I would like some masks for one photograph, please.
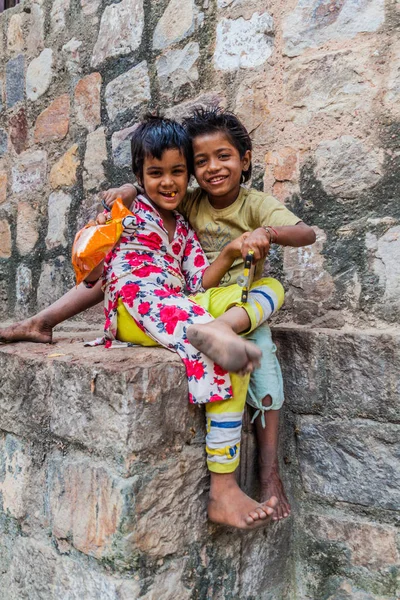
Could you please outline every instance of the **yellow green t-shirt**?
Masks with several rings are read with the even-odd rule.
[[[263,226],[288,226],[295,225],[301,221],[278,200],[272,196],[255,190],[241,187],[239,194],[234,203],[224,209],[216,209],[210,203],[205,193],[200,189],[189,190],[180,205],[179,210],[189,222],[198,235],[202,247],[205,252],[210,263],[214,261],[221,251],[227,244],[247,231],[251,231]],[[221,281],[220,285],[225,286],[236,282],[237,277],[243,272],[243,258],[238,258]],[[263,261],[259,261],[256,266],[255,279],[261,278],[263,269]]]

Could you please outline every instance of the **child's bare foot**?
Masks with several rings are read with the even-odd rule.
[[[252,530],[256,528],[263,527],[269,523],[274,513],[274,509],[277,503],[277,499],[272,497],[267,501],[261,504],[256,502],[246,495],[239,487],[234,479],[224,479],[224,486],[218,486],[218,489],[213,491],[213,485],[211,486],[210,497],[208,507],[208,515],[210,520],[216,523],[245,530]],[[220,477],[225,477],[213,473],[211,478]]]
[[[254,371],[259,365],[262,353],[256,345],[247,341],[239,336],[226,324],[216,320],[206,324],[196,325],[191,325],[187,330],[187,337],[192,345],[199,350],[224,369],[230,372],[243,374]]]
[[[8,343],[22,341],[28,341],[40,343],[52,343],[52,327],[48,325],[45,321],[35,316],[30,318],[29,318],[5,328],[0,328],[0,342],[4,343]]]
[[[263,466],[260,460],[260,477],[261,493],[260,498],[262,503],[272,496],[276,497],[278,501],[272,520],[280,520],[289,516],[291,511],[290,504],[286,496],[283,484],[280,477],[278,465],[275,463],[272,467],[268,466]]]

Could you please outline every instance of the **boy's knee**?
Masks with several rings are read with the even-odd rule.
[[[272,404],[272,398],[269,394],[262,399],[262,405],[265,407],[270,407]]]

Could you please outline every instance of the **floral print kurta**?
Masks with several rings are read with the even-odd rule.
[[[186,336],[186,330],[189,325],[210,322],[213,317],[183,293],[185,288],[192,294],[202,291],[202,275],[209,264],[194,231],[180,214],[175,211],[176,227],[174,239],[170,242],[162,219],[155,206],[145,196],[139,196],[134,203],[133,214],[123,219],[124,230],[118,243],[106,260],[103,274],[105,291],[105,338],[110,341],[117,338],[117,307],[119,298],[137,324],[144,332],[163,346],[176,351],[184,363],[189,383],[189,400],[193,403],[203,403],[232,399],[232,392],[229,374],[190,344]]]

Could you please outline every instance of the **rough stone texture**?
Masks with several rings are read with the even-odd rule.
[[[105,175],[103,163],[107,160],[107,153],[105,133],[104,128],[100,128],[88,135],[84,163],[84,171],[83,173],[84,185],[86,189],[92,189],[97,188],[105,181]]]
[[[233,20],[227,19],[223,19],[218,23],[217,30],[217,38],[214,59],[215,67],[220,70],[234,70],[240,68],[249,68],[258,66],[264,63],[272,53],[273,47],[273,40],[271,36],[273,33],[273,21],[271,16],[267,13],[255,13],[249,21],[242,18]]]
[[[144,25],[144,19],[143,0],[121,0],[121,2],[106,7],[102,16],[98,38],[94,48],[91,63],[92,67],[97,67],[108,58],[113,58],[125,55],[130,53],[138,48],[140,44]]]
[[[70,0],[55,0],[52,4],[51,12],[50,16],[51,20],[51,25],[52,33],[56,34],[63,31],[66,26],[66,20],[68,13],[70,9]]]
[[[100,92],[102,80],[100,73],[92,73],[79,81],[75,89],[74,100],[74,104],[76,119],[79,124],[86,127],[89,131],[93,131],[101,122],[100,111]]]
[[[38,225],[39,227],[37,208],[26,202],[18,202],[17,227],[17,247],[20,254],[24,256],[30,253],[34,248],[39,238]]]
[[[81,60],[79,50],[82,46],[82,42],[74,38],[73,38],[62,47],[62,55],[67,69],[72,75],[77,76],[81,73]]]
[[[380,285],[384,291],[382,302],[386,317],[390,319],[397,316],[400,311],[399,293],[400,287],[400,226],[390,228],[379,240],[370,233],[368,240],[368,248],[373,256],[372,263],[373,272],[378,276]]]
[[[178,89],[186,84],[190,85],[197,81],[199,76],[196,62],[199,57],[199,44],[196,42],[190,42],[181,50],[170,50],[160,57],[157,62],[157,72],[161,90],[165,93],[171,93],[173,89]]]
[[[24,517],[26,513],[26,509],[24,501],[24,495],[29,487],[29,480],[31,461],[27,450],[26,445],[12,435],[6,435],[0,441],[0,470],[2,474],[0,477],[0,492],[3,512],[17,519]]]
[[[0,220],[0,258],[7,258],[11,256],[11,232],[9,223],[5,220]]]
[[[165,11],[155,27],[153,38],[153,49],[163,49],[183,39],[192,33],[194,27],[195,9],[193,0],[170,0],[170,1]]]
[[[35,124],[34,135],[36,143],[43,143],[51,141],[55,141],[63,139],[68,134],[69,124],[70,102],[68,94],[64,94],[53,101],[38,117]]]
[[[8,147],[8,136],[6,131],[0,129],[0,157],[4,156],[4,154],[6,154]]]
[[[59,187],[69,187],[73,185],[77,182],[77,169],[80,164],[78,153],[79,148],[77,144],[74,144],[61,158],[57,163],[55,163],[50,172],[49,182],[52,188],[55,189]]]
[[[10,117],[9,122],[9,131],[11,142],[17,154],[19,154],[25,150],[26,150],[28,141],[28,134],[29,130],[26,115],[25,109],[21,108],[17,113]]]
[[[72,200],[71,196],[61,191],[59,192],[55,192],[49,196],[48,205],[48,230],[46,238],[46,245],[48,249],[51,249],[61,245],[66,248],[67,244],[66,236],[69,211]]]
[[[356,0],[344,0],[328,3],[323,0],[299,0],[295,10],[289,13],[283,21],[284,52],[289,56],[295,56],[301,54],[305,49],[316,47],[332,40],[342,40],[354,37],[361,32],[373,32],[380,28],[384,21],[385,15],[385,5],[383,0],[367,0],[361,3]]]
[[[7,182],[8,178],[7,177],[7,173],[0,173],[0,204],[4,203],[6,201],[7,197]]]
[[[30,269],[25,264],[20,264],[17,269],[16,288],[16,304],[18,313],[22,315],[26,315],[28,311],[28,308],[32,299],[32,273]]]
[[[69,289],[74,285],[74,281],[72,269],[70,262],[65,257],[60,255],[44,264],[40,275],[37,293],[37,304],[41,309],[47,306],[59,298]]]
[[[146,60],[139,64],[110,82],[106,87],[105,96],[107,111],[110,119],[114,119],[118,116],[123,114],[125,111],[137,108],[147,103],[150,99],[150,82]]]
[[[23,55],[20,55],[6,63],[6,102],[8,109],[18,102],[24,100],[24,87],[25,89],[24,76],[25,60]]]
[[[133,126],[116,132],[112,136],[112,145],[113,159],[115,164],[120,167],[131,167],[132,162],[131,153],[131,146],[130,141],[131,135],[136,128],[137,124]]]
[[[8,26],[7,35],[7,49],[9,53],[20,53],[24,48],[24,41],[23,26],[25,19],[25,15],[20,13],[11,16]]]
[[[315,153],[316,161],[316,167],[315,174],[322,184],[326,192],[331,195],[335,195],[345,199],[353,199],[358,197],[363,191],[372,187],[377,183],[383,174],[383,150],[367,148],[358,140],[350,136],[343,136],[339,139],[325,141],[318,145]]]
[[[28,193],[42,188],[45,181],[47,169],[47,156],[46,152],[39,150],[32,152],[25,152],[21,154],[12,169],[12,189],[14,193]]]
[[[29,100],[35,101],[47,91],[53,78],[53,52],[49,47],[40,52],[42,53],[30,63],[27,69],[26,76],[26,95]]]

